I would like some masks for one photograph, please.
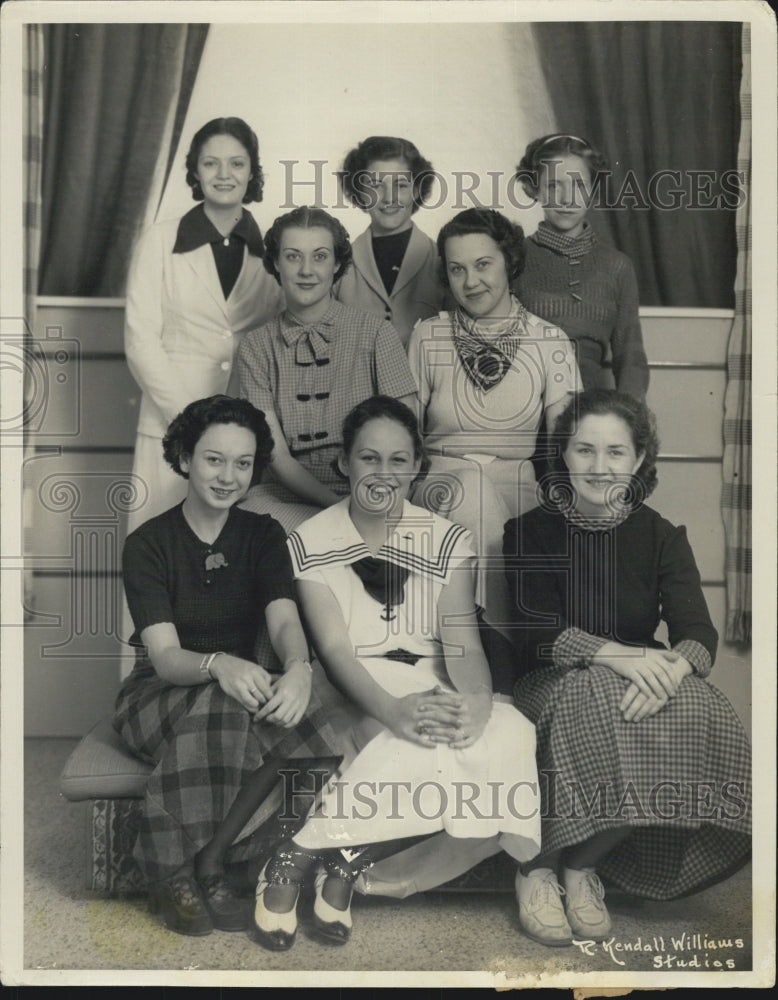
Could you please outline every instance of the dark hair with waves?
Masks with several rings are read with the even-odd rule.
[[[470,208],[459,213],[441,228],[437,238],[441,277],[445,285],[449,285],[445,247],[447,240],[453,237],[481,234],[491,237],[499,247],[505,260],[509,281],[514,281],[524,270],[525,257],[524,234],[521,226],[512,222],[499,212],[488,209]]]
[[[264,238],[265,250],[263,261],[265,269],[280,283],[280,276],[277,265],[283,232],[288,228],[297,227],[304,229],[319,227],[326,229],[332,235],[334,255],[338,266],[335,272],[333,281],[337,282],[351,264],[352,252],[349,236],[345,228],[339,221],[322,209],[314,206],[301,206],[282,216],[276,218]]]
[[[180,463],[182,458],[192,458],[197,442],[213,424],[235,424],[251,431],[257,439],[251,485],[258,484],[271,458],[274,442],[263,412],[255,407],[246,399],[237,399],[224,395],[216,395],[192,402],[170,423],[163,441],[164,458],[177,474],[188,480],[188,474],[182,470]]]
[[[569,491],[570,482],[569,475],[563,456],[568,444],[583,419],[591,415],[612,415],[621,419],[629,428],[633,446],[637,454],[643,453],[643,461],[633,477],[632,506],[636,507],[654,491],[658,481],[656,466],[659,447],[655,416],[647,406],[629,394],[608,389],[588,389],[574,395],[557,420],[550,440],[559,448],[553,462],[552,471],[540,482],[545,499],[553,504],[555,492],[559,497]]]
[[[245,121],[237,117],[223,117],[211,120],[199,129],[192,139],[186,158],[186,181],[192,190],[192,196],[195,201],[203,201],[204,195],[197,174],[197,162],[203,145],[211,138],[218,135],[229,135],[241,143],[248,155],[250,162],[251,178],[248,183],[246,192],[242,198],[243,203],[262,202],[264,178],[259,158],[259,149],[257,136]]]
[[[414,205],[412,211],[416,212],[429,195],[435,174],[431,163],[421,155],[416,146],[407,139],[388,136],[370,136],[346,154],[342,169],[337,173],[344,195],[355,206],[366,210],[369,205],[370,192],[366,191],[363,182],[371,163],[378,160],[403,160],[407,163],[412,179]]]

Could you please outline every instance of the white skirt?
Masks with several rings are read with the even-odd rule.
[[[339,774],[331,781],[319,805],[295,839],[300,846],[312,849],[335,848],[430,834],[444,829],[453,838],[486,838],[509,834],[505,848],[520,861],[537,855],[540,845],[540,803],[536,765],[534,726],[512,705],[493,701],[491,716],[481,737],[467,749],[454,749],[442,743],[427,748],[395,736],[384,727],[350,760],[346,758]],[[445,677],[442,659],[425,657],[413,665],[374,656],[360,661],[376,682],[395,697],[432,689],[437,684],[453,690]]]

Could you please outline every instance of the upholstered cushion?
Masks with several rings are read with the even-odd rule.
[[[142,798],[147,778],[152,769],[151,765],[134,756],[113,727],[110,718],[105,718],[96,724],[74,749],[67,761],[60,778],[60,792],[71,801],[78,801],[87,799]]]

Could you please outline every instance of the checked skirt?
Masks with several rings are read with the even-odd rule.
[[[150,667],[139,664],[123,685],[116,700],[114,726],[136,755],[155,765],[147,784],[134,855],[147,881],[164,880],[190,861],[213,836],[247,777],[268,761],[333,756],[339,745],[335,724],[340,697],[321,674],[315,674],[310,704],[300,724],[291,730],[261,722],[255,724],[247,711],[223,692],[218,683],[179,687],[162,681]],[[240,842],[230,849],[229,861],[243,861]]]
[[[546,668],[533,671],[519,681],[514,692],[519,709],[536,725],[538,767],[542,802],[542,847],[544,854],[582,843],[597,833],[625,825],[632,827],[631,835],[598,864],[598,873],[606,880],[629,894],[655,899],[668,899],[694,893],[728,876],[749,860],[751,843],[751,761],[749,744],[743,726],[725,696],[707,681],[695,676],[685,677],[676,696],[654,716],[635,723],[624,721],[618,708],[627,683],[605,666],[592,666],[587,669]]]

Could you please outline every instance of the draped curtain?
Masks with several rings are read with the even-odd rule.
[[[155,210],[177,146],[208,29],[208,25],[52,24],[27,26],[25,39],[24,86],[24,295],[28,337],[34,332],[36,295],[81,296],[122,296],[135,235],[147,219],[150,199]],[[33,498],[26,482],[23,497],[26,553],[32,551],[36,530]],[[32,569],[25,570],[25,608],[30,609],[34,602]],[[25,372],[24,394],[28,413],[35,385],[29,365]]]
[[[122,296],[135,235],[143,224],[156,177],[161,150],[166,172],[176,149],[208,29],[208,25],[149,24],[46,24],[42,203],[42,232],[38,292],[43,295],[80,296]]]
[[[42,25],[29,25],[25,28],[23,62],[23,175],[24,195],[23,218],[23,283],[24,313],[23,336],[25,341],[23,355],[29,366],[33,356],[32,332],[35,328],[36,293],[38,285],[38,266],[41,232],[41,175],[42,169],[44,35]],[[33,531],[31,513],[34,506],[34,499],[29,483],[25,478],[22,498],[25,532],[25,551],[29,551]],[[24,574],[24,597],[25,615],[29,615],[33,596],[33,582],[32,569],[27,565]],[[22,388],[26,420],[35,404],[33,380],[26,376]],[[26,458],[31,453],[32,443],[26,434],[24,446]],[[25,364],[25,371],[29,376],[29,370]]]
[[[724,192],[724,174],[735,167],[739,129],[739,110],[736,97],[740,73],[740,23],[657,22],[542,23],[533,26],[559,131],[587,138],[607,156],[612,173],[608,189],[609,205],[622,193],[621,208],[605,208],[592,213],[592,225],[631,258],[637,270],[641,305],[732,308],[736,255],[734,206],[738,195]],[[671,194],[674,178],[657,179],[660,170],[680,171],[683,197],[702,205],[717,199],[716,206],[698,210],[661,208],[682,198]],[[693,171],[713,175],[711,182]],[[652,198],[652,177],[657,188]]]
[[[726,541],[725,571],[727,594],[727,617],[725,637],[730,642],[748,643],[751,639],[751,511],[752,503],[751,480],[751,369],[752,347],[751,296],[751,197],[738,211],[736,228],[738,251],[735,291],[735,314],[728,343],[727,364],[728,381],[725,395],[722,509]],[[741,124],[737,168],[743,171],[747,179],[747,190],[750,195],[751,153],[750,25],[745,25],[743,35],[743,73],[740,90]]]

